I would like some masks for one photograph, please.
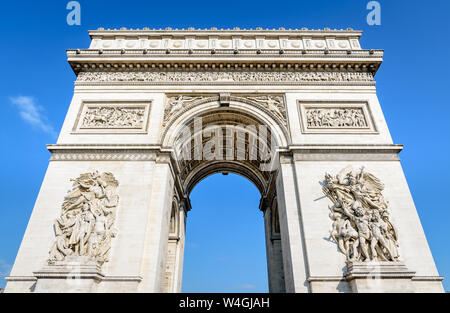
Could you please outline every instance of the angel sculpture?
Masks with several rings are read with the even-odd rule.
[[[268,96],[253,97],[251,98],[258,102],[275,114],[276,116],[282,120],[285,120],[285,112],[286,114],[284,107],[282,97],[277,96],[273,96],[267,95]]]
[[[395,261],[399,258],[398,247],[398,238],[397,231],[389,220],[388,205],[382,194],[384,187],[383,183],[373,175],[364,171],[364,167],[357,173],[350,165],[339,172],[335,177],[326,172],[323,193],[332,201],[333,205],[329,207],[330,211],[329,215],[333,222],[330,236],[338,245],[340,251],[346,255],[348,261]]]
[[[119,201],[119,197],[116,193],[118,182],[111,173],[101,173],[96,172],[81,174],[78,178],[71,180],[74,182],[72,190],[66,195],[62,205],[61,214],[56,220],[54,224],[56,239],[50,251],[50,255],[48,261],[51,264],[57,261],[62,261],[68,256],[80,256],[87,257],[102,264],[108,260],[111,238],[115,237],[116,231],[113,226],[115,219],[117,206]]]
[[[179,95],[179,96],[174,97],[170,98],[168,105],[168,114],[171,115],[175,112],[180,110],[186,106],[186,104],[189,104],[197,100],[199,100],[203,98],[201,97],[196,97]]]

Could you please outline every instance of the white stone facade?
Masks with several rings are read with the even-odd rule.
[[[402,147],[393,143],[376,94],[374,76],[382,62],[383,51],[363,50],[358,43],[362,32],[350,30],[193,30],[127,30],[100,30],[90,31],[92,41],[88,50],[68,50],[68,60],[77,76],[73,97],[57,142],[47,146],[52,154],[42,186],[6,287],[6,292],[181,292],[185,231],[190,208],[189,193],[198,181],[216,172],[232,172],[242,174],[254,183],[261,192],[260,209],[264,211],[270,292],[443,292],[442,284],[427,242],[398,157]],[[329,216],[331,202],[323,193],[321,183],[326,173],[337,173],[348,166],[364,168],[384,183],[383,195],[389,203],[390,220],[397,229],[400,258],[394,262],[349,262],[330,236],[332,221]],[[114,223],[117,233],[110,241],[109,261],[100,264],[81,256],[71,256],[56,264],[48,264],[49,252],[55,241],[54,220],[61,215],[61,207],[73,183],[71,179],[96,171],[100,173],[112,173],[118,182],[117,193],[119,197]],[[204,125],[267,125],[275,139],[277,153],[273,171],[261,170],[261,160],[179,160],[175,148],[182,126],[195,127],[193,117],[202,117]],[[86,193],[81,192],[84,202],[95,201]],[[74,266],[72,260],[78,260],[81,266]],[[231,153],[240,153],[234,146]]]

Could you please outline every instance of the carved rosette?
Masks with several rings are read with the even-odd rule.
[[[330,211],[329,217],[333,220],[330,236],[338,245],[341,252],[346,255],[348,261],[354,262],[381,261],[398,261],[399,256],[398,247],[398,235],[394,226],[389,220],[388,203],[381,194],[384,187],[380,180],[370,173],[365,172],[363,167],[358,173],[350,166],[341,171],[337,176],[326,174],[323,190],[324,194],[333,202],[333,206],[329,207]]]
[[[100,174],[97,172],[81,174],[77,179],[72,179],[73,183],[73,188],[66,196],[61,208],[61,215],[55,220],[54,227],[56,239],[50,251],[48,263],[53,264],[60,261],[64,261],[69,256],[72,261],[75,257],[81,260],[97,261],[100,265],[108,261],[112,238],[116,236],[117,230],[113,227],[115,221],[117,208],[119,201],[119,197],[116,192],[118,186],[118,182],[112,173],[106,172]]]

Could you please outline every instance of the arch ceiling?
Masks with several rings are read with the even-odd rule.
[[[249,101],[238,101],[232,100],[226,105],[221,105],[220,100],[208,97],[206,101],[184,110],[167,121],[162,140],[165,147],[173,147],[180,180],[185,194],[189,195],[195,185],[208,176],[217,173],[234,173],[246,177],[257,187],[263,197],[267,194],[270,187],[273,182],[274,170],[267,166],[277,158],[273,153],[281,146],[286,146],[289,141],[287,134],[286,120],[283,121],[283,116],[274,114]],[[266,136],[261,132],[262,127],[267,131]],[[268,157],[267,151],[272,151],[271,157]],[[199,153],[199,146],[203,147]],[[208,154],[210,150],[214,155]]]

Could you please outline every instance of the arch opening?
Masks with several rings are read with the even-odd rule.
[[[231,101],[226,105],[211,98],[179,113],[168,119],[161,139],[163,146],[172,151],[176,185],[175,192],[178,198],[178,207],[184,212],[178,224],[180,228],[176,243],[169,238],[169,244],[173,247],[168,251],[167,260],[168,276],[174,277],[172,285],[178,284],[178,289],[169,286],[167,290],[180,290],[183,264],[182,252],[173,257],[174,251],[184,251],[184,239],[187,211],[193,209],[188,216],[196,216],[195,210],[202,207],[195,201],[196,186],[201,186],[218,176],[217,173],[232,174],[223,177],[241,177],[248,185],[249,181],[254,185],[259,203],[250,206],[259,207],[264,218],[247,222],[251,225],[259,222],[265,234],[265,253],[261,259],[267,258],[264,277],[269,280],[269,292],[284,292],[284,277],[278,212],[277,207],[273,205],[276,194],[275,184],[278,173],[278,152],[290,142],[282,119],[250,102]],[[226,188],[219,188],[216,201],[208,204],[213,207],[218,205],[218,201],[228,200]],[[187,229],[198,231],[195,223]],[[228,234],[234,234],[233,228],[228,227]],[[236,238],[233,243],[238,246],[240,240]],[[261,214],[255,209],[252,214]],[[245,193],[240,198],[245,200]],[[240,220],[237,214],[234,218]],[[268,289],[258,289],[262,292]]]
[[[259,189],[246,178],[233,173],[225,175],[215,173],[205,178],[195,185],[190,195],[192,209],[187,220],[187,230],[182,289],[183,292],[268,292],[268,280],[264,234],[265,225],[261,213],[256,210],[260,196]]]

